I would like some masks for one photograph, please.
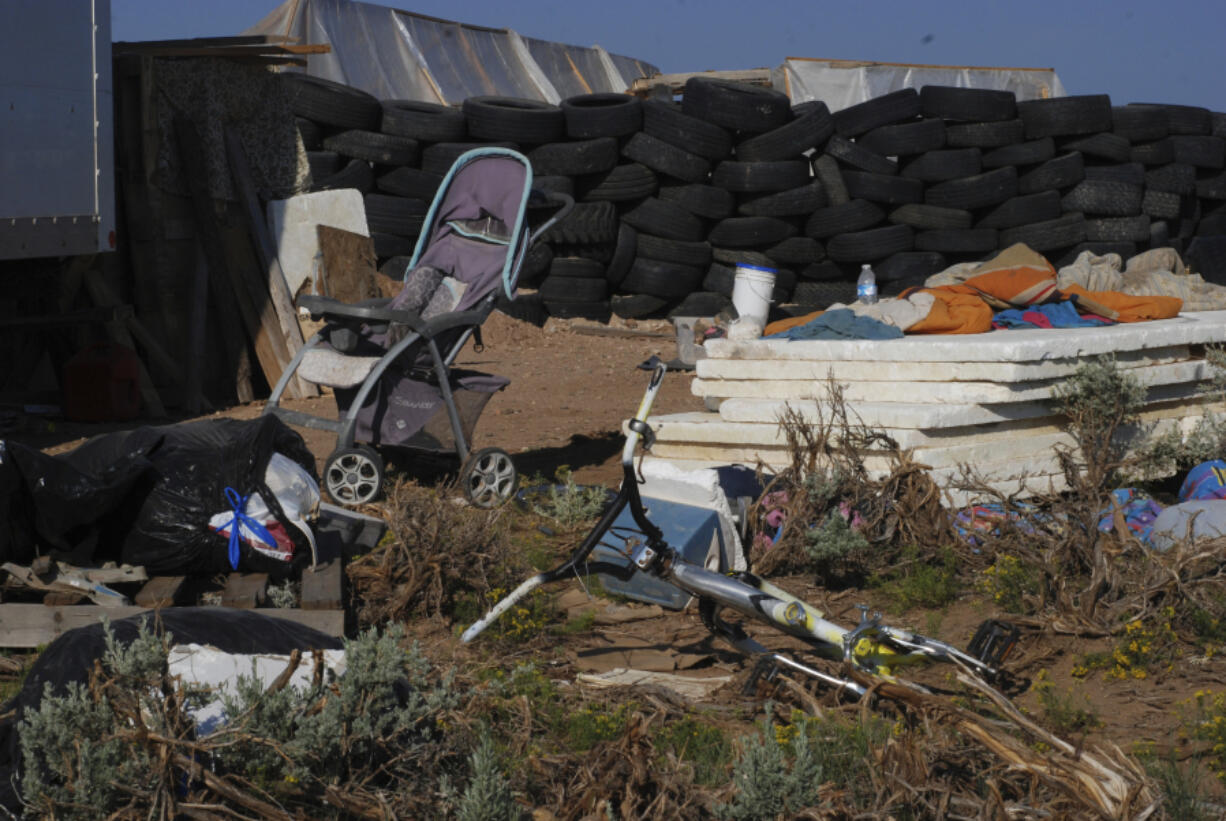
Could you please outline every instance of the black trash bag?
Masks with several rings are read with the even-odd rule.
[[[0,441],[0,560],[28,564],[40,553],[49,553],[79,563],[91,560],[99,544],[101,533],[100,523],[126,499],[151,465],[147,457],[161,436],[131,437],[112,452],[113,458],[85,469],[63,457],[51,456],[17,442]]]
[[[267,556],[241,542],[239,570],[286,576],[310,558],[310,542],[288,520],[263,480],[272,453],[280,453],[296,462],[315,478],[314,458],[300,435],[271,414],[251,420],[213,419],[97,436],[61,458],[88,476],[105,473],[107,465],[145,450],[148,467],[137,480],[124,502],[106,516],[100,549],[93,558],[98,562],[110,559],[145,567],[149,575],[207,575],[232,571],[228,556],[228,538],[209,531],[208,523],[212,515],[232,509],[224,491],[231,486],[242,498],[258,491],[295,543],[295,561],[289,564]]]
[[[309,627],[249,610],[205,607],[181,607],[144,613],[113,622],[110,626],[118,644],[124,647],[135,640],[143,622],[155,634],[170,633],[175,644],[212,645],[223,652],[239,654],[271,653],[285,655],[294,650],[343,649],[343,641]],[[64,695],[70,682],[86,684],[95,660],[103,658],[106,648],[104,627],[101,623],[66,631],[46,648],[31,667],[18,694],[0,709],[0,764],[0,806],[20,814],[21,806],[14,788],[13,770],[20,762],[19,725],[26,714],[39,708],[48,683],[53,695]]]

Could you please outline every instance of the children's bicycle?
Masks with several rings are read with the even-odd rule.
[[[628,424],[629,431],[622,455],[624,479],[618,494],[583,541],[561,565],[527,579],[462,634],[462,641],[468,643],[522,598],[541,585],[597,571],[625,581],[640,572],[668,582],[697,598],[700,617],[708,629],[746,655],[765,661],[767,666],[788,669],[859,697],[874,680],[896,682],[928,693],[924,686],[895,677],[895,671],[913,664],[935,661],[950,662],[991,681],[1018,642],[1018,628],[993,619],[982,623],[965,651],[937,639],[882,623],[880,612],[871,614],[862,605],[859,624],[849,629],[828,620],[820,610],[750,572],[719,573],[690,562],[667,544],[660,530],[649,520],[638,488],[642,481],[635,469],[634,456],[640,444],[649,452],[655,436],[646,421],[667,369],[664,365],[656,366],[638,410]],[[845,676],[833,675],[779,653],[773,652],[747,634],[741,625],[726,621],[719,615],[726,608],[801,639],[820,656],[843,664]],[[589,554],[600,544],[624,555],[629,562],[588,561]],[[628,505],[638,530],[613,526]],[[623,543],[616,546],[602,540],[611,533]]]

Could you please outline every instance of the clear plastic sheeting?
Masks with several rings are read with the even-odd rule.
[[[775,88],[786,91],[794,103],[815,100],[823,100],[831,111],[836,111],[903,88],[933,85],[1012,91],[1019,101],[1064,96],[1066,92],[1054,69],[941,66],[800,58],[788,58],[772,75]]]
[[[381,99],[408,99],[458,104],[468,97],[490,95],[535,99],[553,102],[577,94],[595,92],[626,92],[635,79],[659,72],[654,66],[632,58],[609,54],[599,46],[581,47],[522,37],[514,31],[452,22],[378,5],[347,0],[287,0],[244,33],[287,36],[301,43],[327,43],[333,48],[329,54],[311,56],[307,73],[363,89]]]

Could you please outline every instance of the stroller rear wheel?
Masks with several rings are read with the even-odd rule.
[[[463,467],[460,478],[467,496],[476,507],[488,509],[500,506],[514,494],[518,483],[518,475],[510,456],[501,449],[492,447],[483,449],[471,455]]]
[[[324,466],[324,485],[330,496],[342,505],[354,506],[372,501],[381,495],[384,481],[384,466],[382,458],[373,448],[361,444],[348,448],[338,449],[329,456]]]

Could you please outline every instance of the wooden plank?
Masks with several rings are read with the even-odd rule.
[[[664,74],[658,74],[652,77],[635,79],[629,93],[637,95],[646,95],[655,85],[667,85],[675,93],[681,93],[687,80],[696,77],[701,77],[733,81],[769,87],[772,85],[770,68],[761,68],[757,69],[695,72]]]
[[[301,584],[300,607],[304,610],[334,610],[342,608],[342,588],[343,578],[341,560],[337,558],[311,569],[303,570]]]
[[[377,281],[378,272],[372,239],[367,236],[326,225],[317,225],[317,231],[320,253],[317,281],[313,283],[315,293],[330,297],[345,303],[354,303],[383,296]]]
[[[143,358],[138,356],[138,387],[144,407],[152,418],[165,418],[167,414],[160,395],[153,383]],[[109,307],[107,304],[112,296],[102,284],[99,272],[88,272],[84,279],[86,289],[94,303],[101,307]],[[112,341],[136,351],[136,346],[128,329],[129,325],[121,320],[107,325],[107,334]]]
[[[81,604],[88,599],[83,593],[74,591],[50,591],[43,596],[43,605],[52,607]]]
[[[263,284],[266,288],[290,358],[303,346],[303,339],[295,308],[277,254],[276,246],[269,231],[263,206],[258,196],[246,154],[235,130],[227,127],[225,137],[228,157],[234,181],[247,216],[253,242],[264,273]],[[295,377],[289,385],[291,397],[303,398],[319,396],[317,386]]]
[[[228,607],[246,609],[254,608],[264,603],[268,581],[268,574],[256,573],[249,573],[245,574],[233,573],[227,577],[227,582],[222,594],[222,605]]]
[[[108,607],[85,605],[49,607],[39,603],[0,603],[0,648],[31,648],[46,644],[68,630],[99,623],[104,617],[113,621],[152,610],[136,606]],[[305,610],[294,608],[261,608],[259,614],[304,625],[336,637],[344,636],[345,611]]]
[[[186,580],[186,576],[170,576],[168,577],[155,577],[149,580],[136,595],[134,600],[139,607],[150,608],[170,607],[174,604]]]
[[[277,35],[242,35],[139,41],[117,41],[112,44],[113,54],[124,54],[130,52],[137,52],[147,48],[205,46],[240,46],[263,45],[285,42],[287,38]]]
[[[227,253],[230,248],[214,211],[213,201],[208,194],[205,180],[203,150],[194,125],[184,118],[176,118],[175,125],[184,170],[194,204],[201,245],[208,260],[209,270],[226,271],[244,325],[255,346],[258,361],[269,385],[274,385],[289,362],[285,343],[269,300],[258,298],[259,283],[245,273],[240,265],[233,262]]]

